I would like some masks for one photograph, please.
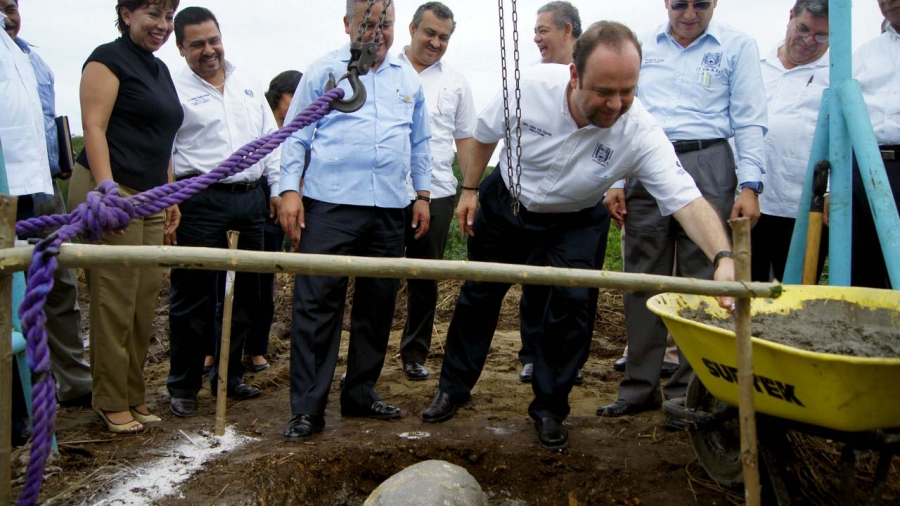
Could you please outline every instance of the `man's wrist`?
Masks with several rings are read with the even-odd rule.
[[[715,255],[713,261],[714,269],[718,269],[720,262],[724,259],[728,259],[733,261],[733,253],[728,250],[722,250]]]
[[[740,184],[739,187],[742,191],[747,190],[752,190],[757,196],[763,192],[764,186],[762,181],[748,181]]]

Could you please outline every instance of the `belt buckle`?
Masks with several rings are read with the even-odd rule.
[[[896,156],[896,151],[894,150],[880,150],[880,151],[883,161],[893,161],[897,159]]]

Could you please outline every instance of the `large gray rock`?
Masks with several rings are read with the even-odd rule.
[[[431,460],[418,463],[409,467],[391,477],[379,486],[365,501],[364,506],[487,506],[487,497],[476,480],[464,468],[439,460]]]

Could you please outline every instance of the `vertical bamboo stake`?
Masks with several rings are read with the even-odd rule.
[[[231,327],[234,292],[235,271],[227,271],[223,315],[221,340],[219,349],[220,353],[218,369],[216,418],[215,435],[219,437],[223,436],[225,432],[227,400],[228,368],[230,352]],[[238,231],[228,231],[228,238],[229,249],[233,250],[237,249],[239,235]]]
[[[12,406],[12,370],[13,358],[11,338],[12,334],[12,272],[0,274],[0,505],[7,505],[11,503],[11,456]],[[13,248],[15,239],[15,227],[17,207],[17,198],[6,195],[0,195],[0,248]],[[0,170],[3,170],[2,153],[0,153]]]
[[[746,506],[760,506],[761,499],[754,400],[754,379],[751,334],[751,299],[742,297],[736,300],[735,323],[735,331],[737,338],[737,354],[739,394],[739,414],[741,434],[741,453],[745,490]],[[750,234],[751,224],[749,218],[740,218],[730,221],[733,232],[735,271],[736,280],[747,282],[751,280],[751,251]]]

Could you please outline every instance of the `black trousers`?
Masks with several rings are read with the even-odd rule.
[[[856,160],[854,156],[853,165],[853,205],[851,285],[855,286],[892,289],[883,253]],[[895,203],[900,202],[900,160],[884,161],[887,176]]]
[[[772,279],[783,280],[789,251],[795,225],[797,219],[764,214],[762,214],[751,232],[752,258],[752,281],[768,282]],[[823,226],[817,266],[817,279],[823,272],[825,260],[828,252],[828,227]]]
[[[291,343],[291,369],[290,373],[291,407],[293,414],[324,415],[328,394],[335,370],[340,341],[348,282],[348,277],[299,275],[295,279]],[[405,216],[404,208],[394,209],[333,204],[304,197],[306,224],[300,243],[300,253],[385,257],[399,257],[403,255]],[[393,279],[356,277],[352,308],[347,373],[341,397],[342,412],[366,408],[379,399],[374,389],[383,365],[394,312],[399,280]]]
[[[541,322],[546,304],[551,290],[549,286],[534,285],[528,292],[527,297],[524,291],[520,303],[520,333],[522,346],[519,352],[519,359],[522,364],[533,363],[536,355],[537,342],[541,331]],[[594,260],[594,268],[598,270],[602,269],[605,260],[610,222],[610,218],[602,201],[597,204],[597,212],[604,214],[605,218],[601,224],[596,256]],[[599,297],[599,289],[591,288],[589,292],[589,298],[588,344],[577,368],[582,369],[588,360],[590,349],[590,344],[596,316],[596,310]],[[529,264],[536,265],[546,265],[546,258],[542,250],[529,259]]]
[[[593,267],[601,225],[605,217],[596,207],[572,213],[532,213],[522,207],[517,217],[511,213],[511,198],[498,171],[494,171],[481,185],[480,204],[474,223],[474,235],[468,242],[469,259],[473,261],[525,264],[537,247],[543,247],[548,266],[588,269]],[[549,417],[561,420],[569,414],[568,396],[573,384],[576,370],[587,343],[588,306],[590,298],[587,288],[552,287],[543,311],[542,328],[537,343],[532,386],[535,397],[528,410],[533,419]],[[511,284],[468,281],[463,285],[447,335],[446,351],[438,388],[455,399],[465,398],[474,386],[484,367],[499,316],[502,301]],[[523,293],[534,287],[524,285]]]
[[[224,300],[225,284],[225,273],[221,271],[186,269],[171,269],[170,314],[170,371],[167,381],[168,392],[174,397],[194,397],[202,386],[202,372],[204,357],[209,351],[209,343],[214,341],[216,362],[209,377],[211,388],[216,389],[221,337],[222,316],[220,300]],[[263,246],[263,224],[268,211],[267,198],[261,186],[247,192],[235,193],[209,188],[179,205],[183,216],[177,232],[178,245],[219,248],[227,248],[227,231],[232,230],[240,232],[238,248],[242,250],[261,251]],[[241,383],[244,370],[241,360],[245,340],[260,312],[260,290],[259,275],[255,273],[237,272],[235,282],[228,374],[228,388],[232,389]]]
[[[436,280],[414,279],[407,279],[407,320],[401,341],[401,356],[404,363],[413,362],[424,363],[429,352],[433,333],[435,314],[438,297],[438,285]],[[410,225],[412,218],[412,204],[406,209],[406,257],[422,259],[443,259],[454,214],[456,196],[433,199],[430,204],[430,230],[419,240],[414,238],[415,231]]]
[[[267,354],[271,327],[275,312],[274,294],[275,278],[275,273],[259,273],[260,289],[260,316],[254,320],[254,329],[248,334],[244,350],[248,356],[259,356]],[[263,234],[264,251],[279,252],[283,251],[284,233],[280,226],[273,225],[267,220]]]

